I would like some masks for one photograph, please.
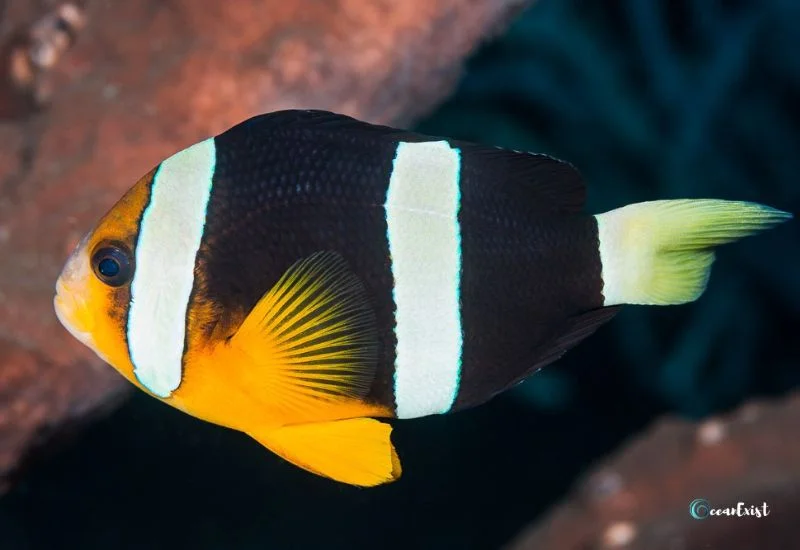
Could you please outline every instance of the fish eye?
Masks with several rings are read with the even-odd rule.
[[[130,281],[133,271],[131,254],[124,246],[116,244],[108,244],[100,247],[95,251],[92,257],[92,268],[97,277],[106,284],[113,287],[121,286]]]

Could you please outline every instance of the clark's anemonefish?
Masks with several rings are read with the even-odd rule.
[[[55,312],[68,330],[140,389],[193,416],[246,433],[279,455],[311,472],[353,485],[374,486],[397,479],[402,471],[385,419],[405,419],[453,412],[483,403],[556,359],[612,318],[623,304],[677,305],[698,299],[707,284],[716,246],[750,235],[792,217],[788,214],[756,203],[707,199],[645,201],[595,215],[583,213],[585,187],[573,166],[545,155],[510,151],[379,126],[324,111],[288,110],[254,117],[169,157],[140,179],[82,240],[56,282]]]

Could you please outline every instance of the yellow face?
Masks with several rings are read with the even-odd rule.
[[[135,269],[135,247],[141,215],[148,201],[154,169],[133,186],[120,200],[80,242],[66,263],[56,283],[55,310],[60,321],[71,334],[136,385],[141,387],[134,375],[126,344],[125,321],[130,299],[130,285]]]

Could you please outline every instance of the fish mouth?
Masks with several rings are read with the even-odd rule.
[[[94,348],[93,339],[91,333],[91,326],[87,326],[87,321],[89,318],[85,305],[82,301],[77,300],[71,292],[59,281],[56,288],[56,294],[54,298],[54,309],[57,317],[61,324],[67,329],[69,333],[79,341],[90,348]]]

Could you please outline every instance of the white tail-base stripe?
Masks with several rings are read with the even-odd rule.
[[[186,316],[194,280],[195,259],[204,231],[207,206],[211,191],[216,155],[214,139],[208,139],[179,152],[161,163],[153,179],[150,200],[142,216],[135,252],[135,274],[132,282],[127,332],[129,350],[136,377],[150,392],[159,397],[166,398],[179,387],[182,379],[182,365],[185,340]]]
[[[410,418],[448,412],[457,396],[461,373],[462,335],[460,303],[461,242],[458,214],[460,204],[460,149],[452,148],[446,141],[416,143],[400,143],[397,149],[385,204],[389,244],[394,282],[394,299],[396,307],[396,329],[395,398],[398,418]]]
[[[629,257],[624,250],[621,250],[619,244],[630,240],[625,239],[625,228],[620,217],[612,211],[601,214],[595,215],[598,227],[599,251],[601,266],[601,278],[603,285],[604,306],[610,306],[624,303],[625,290],[624,285],[626,278],[625,269],[637,269],[637,266],[627,266],[624,261]]]

